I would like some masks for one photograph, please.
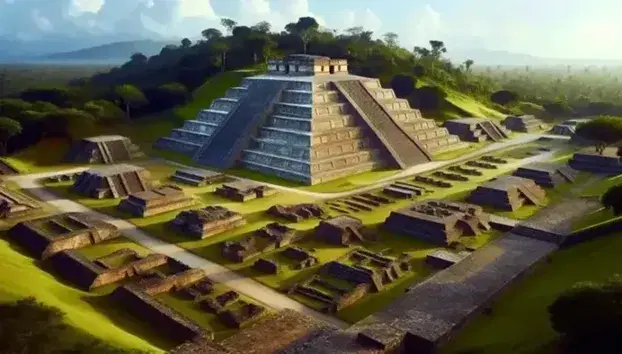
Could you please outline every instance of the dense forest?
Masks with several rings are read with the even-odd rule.
[[[478,69],[472,60],[454,64],[444,57],[448,50],[442,41],[431,40],[428,47],[416,47],[410,50],[401,47],[396,33],[387,33],[376,39],[373,33],[361,27],[348,28],[343,33],[322,29],[314,18],[302,17],[278,32],[266,21],[250,26],[240,25],[229,19],[221,19],[223,31],[213,28],[202,30],[202,39],[194,43],[186,38],[177,45],[167,45],[156,55],[149,57],[137,52],[123,65],[72,81],[67,86],[49,87],[36,86],[8,94],[0,92],[0,154],[10,153],[29,146],[48,136],[61,136],[70,139],[86,134],[99,124],[109,125],[125,121],[138,121],[144,117],[153,117],[189,100],[191,92],[208,78],[224,71],[253,67],[261,68],[268,59],[295,53],[315,54],[347,59],[352,74],[379,78],[384,85],[392,87],[399,97],[407,98],[413,107],[421,109],[427,117],[443,119],[449,90],[469,96],[487,106],[505,114],[533,113],[529,108],[549,119],[574,115],[614,114],[622,110],[617,104],[619,96],[617,79],[599,80],[599,76],[592,76],[589,80],[570,70],[563,76],[549,76],[533,72],[528,67],[523,71],[503,71],[499,69]],[[0,75],[0,88],[6,87],[7,79]],[[458,110],[457,115],[469,115]]]

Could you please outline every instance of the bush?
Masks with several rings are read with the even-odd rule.
[[[493,103],[499,104],[504,106],[516,101],[519,97],[514,92],[506,90],[495,91],[491,96],[490,99]]]
[[[441,88],[434,86],[424,86],[420,88],[415,90],[409,97],[409,101],[413,107],[418,108],[424,110],[437,110],[441,108],[445,98],[448,96]]]
[[[415,89],[416,80],[410,75],[398,74],[400,75],[395,75],[392,79],[390,83],[391,87],[395,92],[396,96],[400,98],[407,98]]]

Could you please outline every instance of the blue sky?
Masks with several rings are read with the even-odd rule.
[[[219,17],[230,17],[245,25],[264,20],[270,21],[278,31],[288,22],[302,16],[314,16],[326,28],[342,30],[354,26],[365,26],[379,35],[390,31],[398,33],[402,45],[409,48],[415,45],[422,45],[431,39],[445,40],[449,48],[477,48],[508,51],[547,57],[622,59],[622,0],[358,0],[0,0],[0,36],[29,39],[52,34],[75,34],[80,32],[101,33],[125,32],[152,36],[155,32],[162,36],[192,37],[206,27],[218,27]]]

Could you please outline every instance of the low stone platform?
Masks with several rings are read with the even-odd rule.
[[[440,245],[448,245],[458,241],[463,236],[476,236],[491,229],[489,222],[490,217],[480,206],[463,203],[459,203],[442,200],[425,200],[396,211],[392,211],[388,218],[384,221],[384,226],[387,230],[401,234],[405,234],[418,239]]]
[[[18,191],[12,190],[4,186],[0,185],[0,219],[13,219],[27,216],[34,212],[41,210],[41,206],[37,202]]]
[[[302,233],[298,232],[294,229],[278,223],[270,223],[264,227],[256,230],[254,234],[239,241],[226,241],[222,243],[221,252],[221,256],[234,262],[243,262],[256,255],[272,250],[282,248],[297,241],[301,237]]]
[[[67,213],[20,222],[10,229],[8,233],[11,238],[17,243],[41,259],[45,259],[61,251],[80,248],[118,237],[120,235],[119,231],[115,226],[94,218],[82,213]]]
[[[227,183],[216,189],[215,193],[220,196],[240,202],[244,202],[250,200],[258,198],[262,198],[276,193],[276,190],[261,184],[245,181],[235,181],[237,182]]]
[[[479,205],[493,207],[500,210],[515,211],[524,205],[529,204],[543,206],[546,201],[546,192],[531,179],[513,176],[504,175],[490,181],[486,182],[479,186],[472,192],[468,198],[469,202]]]
[[[573,183],[578,172],[564,164],[556,163],[551,163],[535,162],[522,166],[513,172],[513,176],[527,178],[532,180],[542,187],[552,188],[561,183]]]
[[[195,202],[192,197],[186,195],[182,189],[178,187],[170,185],[166,185],[150,190],[136,193],[129,196],[118,204],[118,209],[122,211],[128,212],[135,216],[145,217],[159,214],[183,208],[191,205]]]
[[[316,238],[330,244],[344,246],[348,246],[353,243],[360,243],[366,241],[364,226],[360,219],[346,215],[341,215],[330,219],[320,221],[320,224],[314,229],[314,234]]]
[[[117,135],[103,135],[92,137],[84,138],[74,143],[67,155],[65,160],[76,163],[101,164],[110,164],[128,161],[144,157],[144,155],[137,146],[133,144],[129,138]]]
[[[246,221],[242,215],[236,212],[231,211],[221,206],[208,206],[202,209],[197,209],[180,212],[175,219],[171,222],[171,226],[188,235],[199,238],[206,238],[220,233],[246,224]]]
[[[460,118],[462,119],[447,120],[444,125],[450,133],[459,137],[461,141],[477,142],[490,141],[497,142],[509,137],[509,131],[504,127],[500,125],[495,121],[491,119],[475,118]]]
[[[512,131],[518,132],[529,133],[540,131],[546,129],[547,125],[543,122],[532,115],[524,115],[520,116],[507,116],[503,123],[506,128]]]
[[[619,154],[619,149],[614,147],[609,147],[604,150],[602,154],[600,154],[592,149],[594,148],[575,153],[569,162],[569,166],[576,170],[609,175],[614,175],[622,173],[622,158]]]
[[[175,181],[197,187],[218,183],[224,182],[230,180],[231,178],[222,173],[201,169],[187,168],[182,169],[178,169],[171,178]]]
[[[318,205],[314,204],[298,204],[294,205],[275,205],[269,208],[268,211],[269,214],[275,216],[280,217],[292,222],[299,222],[303,220],[313,218],[320,217],[324,215],[324,211]]]
[[[109,166],[90,169],[78,175],[72,187],[73,192],[97,199],[112,198],[120,198],[132,194],[146,191],[152,189],[153,185],[150,172],[142,167],[125,164]]]

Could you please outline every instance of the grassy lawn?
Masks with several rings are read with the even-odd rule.
[[[582,191],[582,196],[596,196],[600,197],[610,188],[617,185],[622,184],[622,175],[618,175],[618,176],[607,178],[602,181],[598,183],[595,183]]]
[[[54,306],[65,312],[68,324],[78,329],[89,333],[95,337],[121,348],[136,349],[158,352],[171,347],[171,343],[167,343],[154,333],[150,333],[149,327],[129,317],[115,306],[110,300],[98,294],[81,291],[65,284],[51,274],[41,269],[36,261],[26,255],[19,249],[12,246],[3,237],[0,241],[0,257],[2,261],[2,272],[0,272],[0,302],[12,301],[33,295],[39,301],[50,306]],[[129,247],[132,243],[128,242],[124,245]],[[118,244],[123,246],[123,241]]]
[[[466,147],[459,149],[440,153],[433,156],[434,160],[452,160],[463,156],[464,155],[472,153],[483,148],[492,142],[478,142],[476,143],[469,143]]]
[[[482,315],[469,325],[444,349],[444,353],[520,354],[549,353],[542,350],[557,338],[555,333],[550,327],[547,310],[547,306],[551,304],[559,294],[579,282],[589,281],[600,282],[622,272],[622,262],[619,262],[619,255],[622,250],[622,233],[587,242],[558,252],[553,257],[552,263],[543,265],[525,279],[510,287],[509,291],[496,302],[492,315]]]

